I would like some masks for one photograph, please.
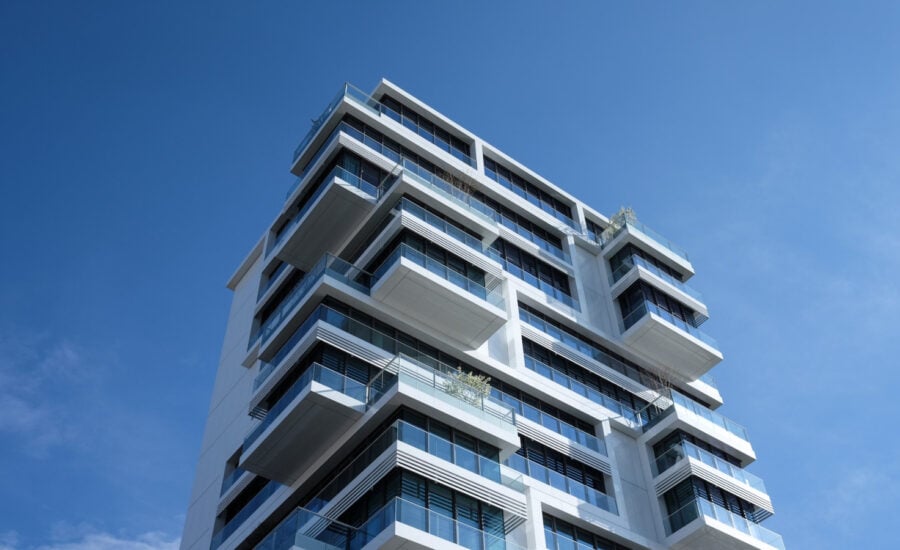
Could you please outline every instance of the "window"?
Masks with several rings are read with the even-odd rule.
[[[555,297],[559,294],[571,298],[572,294],[567,274],[554,268],[517,247],[501,239],[497,239],[490,247],[494,252],[499,261],[508,272]]]
[[[485,156],[484,161],[486,175],[543,210],[571,226],[575,226],[570,207],[536,185],[519,176],[495,161]]]

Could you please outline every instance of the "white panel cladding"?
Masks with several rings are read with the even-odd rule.
[[[612,475],[612,469],[607,458],[594,451],[545,428],[521,415],[517,415],[516,420],[518,432],[523,435],[546,446],[573,458],[608,475]]]
[[[769,512],[774,512],[770,498],[766,495],[701,462],[689,457],[684,457],[657,478],[656,485],[656,492],[659,497],[683,480],[690,476],[694,476],[704,480]]]
[[[626,390],[638,396],[648,402],[652,402],[660,397],[659,393],[648,388],[642,384],[620,373],[598,361],[588,357],[526,323],[521,323],[522,336],[529,339],[580,366],[612,382]]]

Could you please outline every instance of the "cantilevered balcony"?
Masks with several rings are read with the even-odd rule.
[[[432,328],[456,340],[472,347],[478,347],[504,323],[506,315],[501,285],[497,285],[490,289],[445,265],[402,243],[374,272],[371,296]]]
[[[519,438],[515,423],[515,414],[510,406],[490,399],[479,389],[471,386],[460,378],[460,371],[432,360],[428,364],[401,353],[369,384],[368,407],[392,410],[405,404],[455,428],[468,432],[478,438],[499,448],[503,458],[511,454],[519,447]]]
[[[680,441],[650,463],[654,477],[654,481],[658,494],[661,495],[679,481],[690,475],[703,479],[756,506],[764,513],[771,515],[774,510],[762,479],[739,467],[687,441]]]
[[[342,435],[365,411],[367,386],[314,362],[284,393],[265,413],[263,418],[246,437],[240,467],[289,485],[318,457],[320,452]]]
[[[645,300],[630,311],[624,312],[622,337],[624,341],[652,359],[668,365],[688,380],[697,380],[723,359],[722,355],[715,340],[691,324],[673,315],[649,300]]]
[[[491,533],[466,524],[448,515],[419,505],[397,496],[371,515],[367,521],[358,526],[351,526],[304,508],[298,508],[283,521],[257,546],[257,550],[288,550],[293,547],[314,550],[373,550],[377,549],[396,550],[501,550],[524,550],[524,529],[520,526],[507,530],[501,525]]]
[[[600,242],[604,256],[608,258],[628,243],[632,243],[646,250],[653,250],[656,256],[679,271],[692,276],[694,272],[687,253],[683,249],[635,218],[624,217],[618,221],[617,226],[611,226],[602,232],[600,236]]]
[[[555,489],[561,491],[593,506],[601,509],[614,515],[618,515],[618,506],[614,497],[566,476],[539,463],[516,454],[507,458],[507,463],[511,468]]]
[[[354,231],[356,227],[372,209],[380,193],[380,188],[339,166],[335,166],[299,210],[270,237],[269,253],[302,269],[308,269],[325,253],[331,251]]]
[[[677,550],[720,550],[724,548],[738,550],[784,550],[785,547],[781,536],[755,522],[741,516],[702,498],[697,498],[665,517],[667,540],[667,546]]]
[[[708,318],[708,312],[702,296],[699,292],[645,259],[637,255],[630,255],[610,276],[611,292],[614,298],[640,278],[655,287],[674,296],[693,310],[702,318]]]
[[[670,389],[671,397],[657,402],[664,410],[643,427],[644,435],[641,439],[645,442],[660,439],[662,435],[677,429],[687,432],[703,440],[713,442],[731,455],[739,459],[743,465],[755,460],[755,454],[749,441],[749,436],[745,427],[681,394]]]

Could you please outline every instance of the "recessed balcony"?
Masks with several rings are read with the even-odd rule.
[[[285,392],[274,405],[270,407],[263,418],[246,437],[240,467],[285,484],[293,483],[299,475],[319,457],[320,452],[340,437],[365,411],[367,386],[314,362]]]
[[[357,226],[372,209],[380,193],[378,187],[337,166],[325,178],[311,196],[294,216],[273,235],[269,253],[306,271],[327,252],[331,251],[351,235]]]
[[[754,522],[709,501],[697,498],[669,515],[665,520],[667,537],[666,542],[668,547],[679,550],[720,550],[724,548],[738,550],[784,550],[785,546],[780,535]]]
[[[669,366],[689,381],[698,379],[723,359],[722,355],[715,340],[695,327],[649,301],[645,301],[623,316],[623,332],[622,337],[625,342],[652,359]]]
[[[405,244],[401,244],[374,272],[371,296],[431,328],[473,348],[478,347],[503,325],[506,315],[501,285],[497,285],[490,289]]]

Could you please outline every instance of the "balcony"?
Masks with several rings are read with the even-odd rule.
[[[281,523],[257,546],[257,550],[288,550],[293,547],[315,550],[360,550],[364,549],[409,550],[486,550],[490,549],[525,550],[518,542],[524,543],[524,531],[520,528],[508,530],[502,528],[493,533],[489,533],[448,516],[401,498],[396,497],[370,516],[366,522],[359,526],[352,526],[303,508],[298,508]]]
[[[758,524],[709,501],[697,498],[669,515],[665,520],[667,537],[666,542],[671,548],[679,550],[719,550],[723,548],[739,550],[784,550],[785,547],[781,536]]]
[[[615,498],[602,492],[547,468],[536,462],[515,454],[508,458],[507,463],[511,468],[547,485],[603,510],[614,515],[618,515],[618,508]]]
[[[701,293],[638,255],[633,255],[623,262],[610,276],[611,291],[614,298],[638,279],[645,280],[653,286],[675,297],[695,311],[705,320],[709,315]]]
[[[324,254],[331,251],[351,235],[357,226],[371,210],[381,193],[380,188],[364,180],[337,165],[317,187],[313,194],[287,224],[271,237],[269,253],[306,271]],[[315,238],[308,237],[315,234]]]
[[[338,439],[365,411],[367,386],[314,362],[266,413],[264,418],[246,437],[240,467],[267,478],[290,484],[318,458],[320,452]]]
[[[471,386],[459,377],[459,371],[452,367],[436,362],[429,365],[401,353],[384,368],[382,372],[369,383],[368,406],[393,409],[407,403],[425,414],[472,435],[499,448],[503,457],[519,448],[519,438],[515,423],[515,414],[508,405],[493,401],[478,388]]]
[[[371,296],[435,330],[475,349],[502,326],[506,318],[502,289],[499,284],[490,289],[419,252],[405,244],[400,244],[373,274]]]
[[[641,222],[631,216],[624,216],[618,220],[618,225],[611,225],[600,234],[600,245],[607,257],[630,241],[642,248],[656,251],[660,257],[680,270],[693,275],[693,270],[687,252],[682,248]]]
[[[686,379],[693,380],[700,378],[723,359],[716,341],[695,327],[649,301],[644,301],[633,310],[624,314],[622,337],[624,341],[652,359],[669,366]]]
[[[745,427],[675,391],[670,389],[671,399],[666,399],[667,405],[662,412],[642,427],[645,435],[642,439],[649,441],[664,433],[668,433],[675,429],[680,429],[706,441],[714,442],[743,463],[748,463],[756,459]]]

